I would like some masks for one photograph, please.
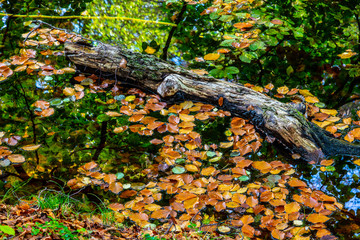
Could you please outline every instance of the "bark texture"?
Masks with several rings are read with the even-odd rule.
[[[337,155],[360,155],[360,146],[332,138],[325,130],[306,120],[303,115],[289,104],[285,104],[239,84],[232,83],[205,76],[200,76],[179,66],[175,66],[152,56],[133,52],[122,48],[100,43],[96,46],[82,43],[66,43],[65,50],[67,57],[83,72],[100,74],[104,77],[115,79],[119,82],[144,89],[158,94],[166,101],[178,101],[184,99],[203,102],[212,104],[220,108],[231,112],[233,116],[238,116],[249,120],[263,135],[275,140],[280,149],[289,156],[299,154],[303,160],[317,162],[325,157]],[[222,107],[217,104],[220,97],[224,99]]]

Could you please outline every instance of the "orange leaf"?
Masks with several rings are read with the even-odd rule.
[[[107,115],[111,117],[115,117],[122,116],[122,114],[118,112],[109,111],[105,113]]]
[[[112,182],[109,186],[109,190],[116,194],[117,194],[121,191],[123,190],[122,184],[118,182]]]
[[[329,166],[333,164],[334,162],[334,160],[332,159],[328,160],[323,160],[319,163],[324,166]]]
[[[246,204],[247,204],[251,207],[255,207],[258,203],[258,199],[256,197],[252,196],[250,198],[249,196],[246,200]]]
[[[253,24],[246,22],[238,22],[240,23],[236,23],[233,25],[234,27],[242,30],[243,29],[250,28],[254,25]]]
[[[89,162],[84,165],[83,168],[84,169],[87,171],[89,171],[93,169],[98,167],[98,164],[93,161],[91,162]]]
[[[164,219],[168,218],[169,215],[171,211],[170,210],[160,209],[161,210],[154,211],[151,215],[150,217],[156,219]]]
[[[201,174],[201,175],[208,176],[212,175],[216,170],[214,167],[211,166],[209,167],[202,169]]]
[[[306,183],[298,179],[294,178],[292,179],[288,182],[291,187],[305,187],[307,186]]]
[[[155,145],[157,145],[163,143],[163,141],[159,139],[153,139],[149,142]]]
[[[296,202],[291,202],[293,203],[286,204],[285,207],[285,211],[288,213],[294,213],[299,211],[300,209],[300,205]]]
[[[224,105],[223,104],[223,100],[224,101],[223,97],[220,97],[218,100],[219,107],[220,106]]]
[[[267,162],[263,161],[254,161],[252,164],[252,165],[255,169],[259,170],[263,173],[265,173],[269,172],[272,168],[271,164]]]
[[[241,220],[244,225],[250,224],[254,222],[254,218],[250,215],[245,215],[243,216],[242,216],[240,220]]]
[[[199,198],[197,197],[195,197],[184,201],[184,205],[185,209],[189,209],[194,208],[197,203],[199,202]]]
[[[233,202],[227,202],[226,205],[228,208],[236,208],[240,206],[240,204],[236,202],[231,201]]]
[[[133,190],[127,190],[123,192],[122,193],[120,196],[122,198],[128,198],[136,195],[137,193],[137,191]]]
[[[39,100],[35,102],[34,105],[34,106],[43,110],[48,108],[50,107],[50,103],[46,101],[42,100]]]
[[[250,238],[253,238],[255,231],[255,229],[249,225],[247,224],[243,226],[242,229],[241,229],[244,235]]]
[[[53,108],[49,108],[47,109],[43,109],[45,110],[41,111],[41,116],[44,117],[48,117],[52,115],[53,113],[54,115],[54,109]]]
[[[313,213],[315,214],[310,214],[307,219],[309,222],[314,223],[323,223],[329,220],[330,218],[324,215],[320,214]]]
[[[117,211],[124,210],[124,208],[123,204],[117,203],[111,203],[113,204],[109,204],[108,207],[109,208],[113,210],[113,211]]]

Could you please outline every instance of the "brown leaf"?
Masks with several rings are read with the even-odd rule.
[[[122,198],[128,198],[136,195],[137,193],[137,191],[133,190],[127,190],[123,192],[122,192],[120,196]]]

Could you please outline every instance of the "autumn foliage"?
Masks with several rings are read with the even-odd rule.
[[[272,143],[272,139],[263,139],[249,122],[220,109],[224,101],[220,98],[217,106],[191,101],[168,105],[157,95],[147,94],[138,89],[124,89],[114,80],[105,79],[100,76],[75,74],[72,84],[66,83],[43,95],[47,97],[29,103],[33,124],[35,120],[45,124],[62,111],[61,104],[65,101],[78,104],[87,99],[105,106],[97,115],[91,115],[90,108],[76,115],[78,119],[85,118],[99,123],[112,122],[106,130],[105,134],[124,139],[130,136],[139,135],[154,149],[136,173],[141,181],[132,183],[131,177],[114,169],[107,170],[106,164],[95,159],[80,162],[82,166],[73,165],[77,172],[68,180],[67,185],[71,190],[96,189],[112,195],[106,206],[113,211],[117,223],[122,224],[127,222],[145,229],[155,225],[157,231],[167,237],[180,237],[190,233],[192,237],[202,238],[199,231],[208,232],[212,236],[240,239],[246,237],[252,239],[302,239],[318,238],[335,239],[328,227],[333,221],[332,216],[344,207],[336,198],[321,191],[310,188],[291,165],[279,159],[267,159],[259,152],[265,142]],[[0,81],[12,81],[12,75],[20,73],[45,79],[50,76],[59,76],[76,73],[73,67],[56,67],[53,60],[65,54],[59,49],[64,41],[78,41],[80,37],[56,29],[40,28],[25,34],[26,41],[20,53],[0,63]],[[282,100],[306,105],[306,117],[335,136],[351,142],[360,139],[359,120],[338,117],[335,109],[326,109],[316,96],[306,89],[289,88],[285,85],[275,88],[272,83],[262,87],[246,83],[247,87]],[[0,153],[1,174],[15,171],[9,170],[12,166],[33,166],[27,174],[36,178],[40,172],[46,171],[41,164],[46,157],[42,149],[51,148],[43,142],[25,140],[36,136],[29,126],[23,134],[2,131]],[[210,137],[203,138],[208,126],[222,120],[225,127],[221,142],[211,142]],[[118,162],[129,166],[126,171],[131,168],[132,160],[127,153],[120,149]],[[205,55],[203,60],[214,61],[227,52],[224,48],[219,51]],[[239,22],[233,26],[245,32],[252,28],[252,22]],[[21,205],[11,211],[16,215],[23,215],[25,211],[30,211],[28,205]],[[327,172],[335,161],[323,159],[320,170]],[[233,44],[233,48],[246,48],[251,41],[241,41],[240,45]],[[59,134],[49,128],[44,135],[48,139]],[[77,146],[69,150],[70,156],[80,150]],[[83,149],[103,149],[84,144]],[[281,20],[272,20],[273,25],[282,25]],[[11,223],[0,218],[1,225]],[[188,226],[195,226],[198,232],[191,230]],[[107,92],[106,98],[98,97]],[[213,10],[207,9],[205,15]]]

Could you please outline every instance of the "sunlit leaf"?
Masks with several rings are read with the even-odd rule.
[[[307,218],[307,222],[308,221],[312,223],[323,223],[329,220],[330,218],[324,215],[320,214],[312,213],[314,214],[310,214]]]
[[[211,60],[209,61],[216,60],[220,57],[220,54],[216,53],[210,53],[204,56],[205,61],[206,60]]]
[[[22,146],[21,149],[27,151],[34,151],[38,149],[41,145],[42,144],[36,144],[38,145],[33,144],[29,144],[29,145]]]

